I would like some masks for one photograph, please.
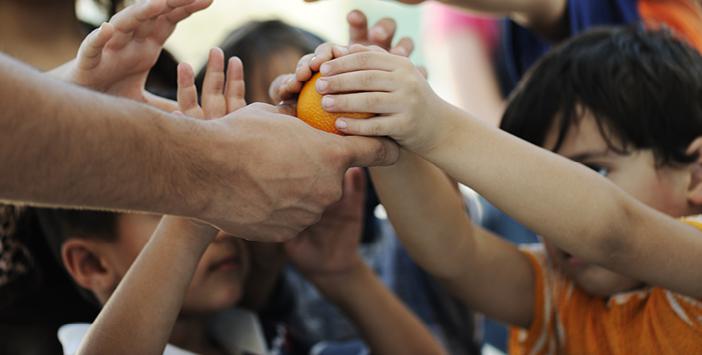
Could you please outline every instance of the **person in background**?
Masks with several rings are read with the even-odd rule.
[[[477,352],[474,336],[474,320],[471,312],[450,297],[437,282],[414,264],[400,245],[386,219],[379,219],[374,212],[378,204],[374,190],[369,186],[360,198],[355,199],[356,203],[364,204],[363,215],[336,213],[326,217],[313,231],[320,236],[335,237],[344,233],[356,233],[361,240],[361,254],[382,279],[422,320],[453,354],[472,354]],[[253,256],[252,281],[258,284],[249,286],[245,304],[259,310],[265,319],[289,319],[292,326],[291,331],[313,341],[318,354],[360,354],[369,351],[353,322],[342,313],[294,268],[284,268],[286,257],[282,246],[250,243]],[[324,41],[319,36],[277,20],[249,22],[231,32],[220,45],[227,58],[237,56],[244,64],[247,100],[273,102],[268,93],[268,88],[273,80],[280,75],[294,71],[299,58],[313,50]],[[367,27],[367,19],[361,11],[352,11],[348,16],[349,23]],[[395,34],[395,23],[390,18],[380,20],[369,32],[383,25],[391,39]],[[195,82],[204,82],[206,68],[202,68]],[[385,47],[390,45],[387,39],[381,39]],[[272,297],[264,302],[269,293]]]

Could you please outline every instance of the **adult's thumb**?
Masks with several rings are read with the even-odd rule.
[[[399,146],[393,141],[387,138],[364,137],[358,136],[347,136],[340,138],[344,140],[344,144],[349,153],[349,166],[354,167],[384,166],[393,164],[399,159]]]

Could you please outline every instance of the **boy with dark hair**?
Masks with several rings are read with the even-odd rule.
[[[204,223],[179,217],[50,210],[39,212],[41,222],[52,248],[73,280],[81,287],[89,291],[104,307],[94,324],[69,324],[58,330],[65,354],[105,352],[139,354],[265,354],[270,353],[283,354],[305,351],[292,347],[283,331],[267,344],[255,315],[249,311],[232,309],[241,299],[249,272],[250,258],[243,241]],[[422,354],[442,354],[441,347],[424,326],[377,278],[356,252],[359,233],[340,233],[334,239],[323,233],[311,233],[286,244],[287,255],[300,272],[354,321],[373,352],[381,354],[411,353]],[[225,76],[223,51],[211,50],[203,87],[202,108],[198,103],[192,68],[187,65],[179,66],[178,104],[180,113],[199,119],[220,117],[245,106],[244,95],[243,68],[238,58],[230,58]],[[350,200],[366,189],[361,171],[353,168],[346,173],[344,197],[335,207],[346,213],[360,212],[361,204]]]
[[[441,279],[472,308],[515,326],[510,340],[512,353],[702,353],[702,277],[702,224],[693,216],[702,213],[702,60],[699,52],[664,32],[648,32],[630,28],[593,31],[571,40],[544,57],[522,83],[511,99],[502,127],[529,141],[524,141],[486,125],[437,98],[416,68],[407,60],[375,48],[357,46],[334,48],[337,59],[322,64],[317,89],[324,94],[323,107],[332,112],[368,112],[382,114],[368,120],[339,119],[336,126],[346,134],[389,135],[405,148],[399,162],[392,167],[371,169],[375,185],[399,236],[417,262]],[[543,237],[544,245],[523,250],[470,223],[450,181],[439,168],[476,191]]]

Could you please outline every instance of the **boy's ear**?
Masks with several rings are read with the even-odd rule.
[[[61,258],[66,269],[75,282],[80,286],[93,292],[98,299],[102,302],[106,300],[118,284],[119,278],[114,268],[106,259],[100,251],[102,249],[94,241],[78,238],[70,238],[61,246]]]
[[[696,206],[702,206],[702,137],[698,137],[688,146],[687,153],[689,155],[696,155],[696,160],[691,163],[690,174],[691,174],[690,183],[688,187],[687,196],[688,202]]]

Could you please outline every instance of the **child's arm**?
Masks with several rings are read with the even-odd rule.
[[[160,55],[163,45],[178,23],[192,14],[208,7],[213,0],[149,0],[129,6],[115,15],[109,22],[105,23],[86,37],[81,46],[75,59],[48,73],[60,79],[116,96],[126,97],[143,102],[170,112],[176,109],[175,102],[161,98],[147,92],[144,88],[148,74]]]
[[[320,290],[329,300],[337,305],[353,321],[374,354],[440,354],[444,353],[439,344],[422,324],[378,279],[373,272],[361,259],[357,250],[363,223],[363,201],[365,190],[364,174],[358,169],[352,169],[347,173],[342,200],[326,212],[319,224],[312,227],[303,234],[287,243],[286,248],[290,260],[302,274]]]
[[[162,354],[182,306],[184,297],[198,263],[204,252],[217,235],[219,230],[207,225],[182,218],[165,216],[155,232],[108,301],[83,341],[79,353],[84,354],[126,353],[133,354]],[[190,113],[193,117],[202,119],[222,116],[245,105],[244,96],[243,68],[238,58],[231,58],[227,75],[224,74],[224,56],[221,50],[213,49],[210,53],[206,75],[203,85],[202,108],[197,101],[197,91],[194,86],[194,75],[190,66],[181,64],[178,69],[178,102],[181,112]]]
[[[509,16],[516,22],[523,26],[531,28],[546,36],[553,37],[557,37],[561,31],[566,10],[567,0],[439,0],[447,4],[461,7],[473,11],[477,11],[491,15],[504,16]],[[424,2],[424,0],[397,0],[400,2],[408,4],[419,4]],[[308,2],[315,2],[319,0],[304,0]]]
[[[162,354],[167,344],[173,327],[180,312],[185,294],[201,256],[219,232],[213,227],[177,217],[164,217],[154,233],[100,313],[84,339],[78,352],[80,354]]]
[[[411,256],[419,265],[441,281],[454,295],[475,310],[506,323],[528,327],[533,317],[534,278],[528,258],[513,245],[472,223],[465,208],[462,197],[456,190],[455,183],[448,178],[444,172],[412,152],[402,150],[399,161],[393,166],[370,169],[374,185],[399,238]]]
[[[405,58],[380,52],[364,50],[326,63],[320,68],[328,84],[321,92],[361,92],[347,95],[327,95],[325,109],[337,112],[376,112],[385,116],[364,120],[338,120],[337,127],[345,133],[390,136],[407,149],[414,151],[446,171],[451,176],[474,189],[508,214],[567,252],[648,284],[662,287],[696,298],[702,298],[702,284],[698,270],[702,269],[702,236],[699,231],[649,207],[629,196],[608,180],[585,167],[484,124],[438,98],[412,64]]]

